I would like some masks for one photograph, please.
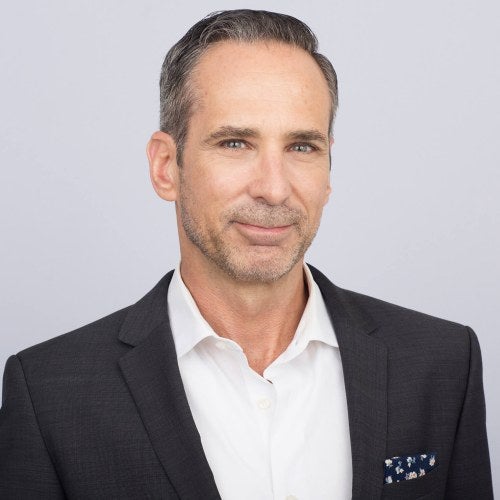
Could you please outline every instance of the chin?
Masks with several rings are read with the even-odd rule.
[[[303,258],[303,254],[286,258],[284,256],[271,258],[256,258],[248,259],[245,263],[241,258],[235,259],[227,258],[217,259],[216,263],[218,267],[233,279],[239,281],[247,283],[274,283],[289,273],[294,267]]]

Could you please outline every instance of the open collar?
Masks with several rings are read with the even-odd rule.
[[[134,347],[120,359],[119,364],[151,440],[152,445],[170,480],[181,498],[220,498],[191,413],[180,375],[168,315],[167,291],[173,273],[169,272],[156,287],[130,309],[119,333],[120,340]],[[353,500],[380,499],[382,488],[382,466],[385,455],[387,428],[387,350],[384,344],[371,335],[378,327],[353,294],[336,287],[322,274],[310,265],[312,274],[321,291],[335,331],[340,350],[345,382],[352,453],[353,479]]]

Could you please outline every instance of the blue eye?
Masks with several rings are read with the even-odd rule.
[[[309,144],[303,143],[298,143],[300,144],[295,144],[292,146],[292,150],[301,153],[309,153],[313,151],[314,151],[315,148]]]
[[[244,141],[236,140],[227,140],[222,143],[223,146],[229,149],[242,149],[246,146],[245,145]]]

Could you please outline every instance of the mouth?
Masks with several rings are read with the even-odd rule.
[[[250,223],[234,221],[233,223],[239,233],[243,235],[252,245],[269,246],[275,246],[280,244],[286,237],[292,229],[294,225],[271,226],[251,224]]]

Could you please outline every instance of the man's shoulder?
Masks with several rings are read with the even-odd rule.
[[[371,325],[371,336],[380,340],[389,345],[410,346],[434,346],[439,345],[460,346],[460,350],[468,351],[470,339],[474,334],[470,328],[457,322],[422,312],[361,293],[342,288],[332,283],[327,277],[317,270],[312,268],[313,275],[321,290],[326,303],[331,305],[331,313],[333,317],[340,311],[342,315],[350,321]]]
[[[338,287],[345,299],[370,314],[376,321],[394,325],[411,323],[417,327],[425,327],[430,326],[445,329],[449,329],[454,330],[458,329],[462,330],[465,326],[457,322],[397,304],[378,298],[354,291]]]
[[[59,358],[73,361],[80,355],[87,355],[92,352],[95,356],[102,355],[103,352],[119,349],[121,343],[118,339],[118,334],[123,323],[129,311],[132,306],[128,306],[78,328],[29,347],[17,353],[17,357],[22,361],[31,362],[38,360],[45,362],[49,359]]]
[[[172,275],[171,270],[147,293],[135,303],[78,328],[22,350],[16,355],[21,359],[31,359],[37,357],[43,357],[51,353],[58,355],[66,355],[80,352],[85,353],[92,352],[97,356],[101,353],[110,350],[123,349],[127,342],[125,337],[125,344],[119,337],[120,332],[133,326],[140,336],[141,331],[148,331],[154,322],[159,322],[163,319],[163,315],[166,303],[166,291]],[[134,345],[139,342],[132,341],[128,343]],[[160,309],[162,314],[157,314]]]
[[[134,304],[121,309],[84,326],[32,346],[19,352],[17,356],[23,366],[36,374],[47,373],[58,373],[67,374],[78,371],[99,373],[107,369],[111,365],[115,366],[118,359],[130,350],[130,346],[137,345],[158,324],[162,323],[168,316],[166,310],[166,291],[173,272],[169,272],[145,295]]]

